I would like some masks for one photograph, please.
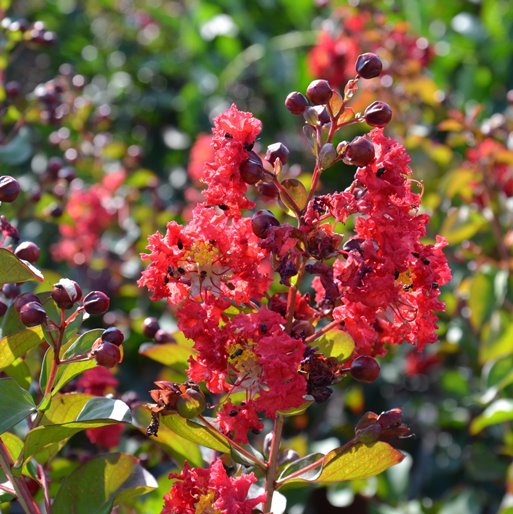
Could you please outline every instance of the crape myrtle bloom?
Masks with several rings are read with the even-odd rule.
[[[257,238],[252,231],[250,218],[229,218],[222,212],[201,204],[194,209],[191,222],[185,227],[173,221],[168,223],[165,237],[157,232],[149,237],[148,254],[142,254],[142,259],[151,262],[137,283],[140,287],[145,286],[151,291],[153,300],[166,299],[170,304],[177,305],[189,298],[204,301],[207,292],[220,301],[231,299],[239,304],[261,298],[271,283],[271,270],[266,251],[259,247]]]
[[[253,117],[251,113],[238,110],[234,104],[230,108],[215,118],[214,123],[212,143],[214,150],[214,159],[207,163],[202,173],[202,182],[207,186],[203,193],[207,206],[219,206],[228,216],[239,217],[242,209],[251,208],[255,205],[244,196],[247,190],[247,185],[242,179],[239,172],[240,165],[248,159],[254,143],[261,130],[262,125],[261,121]]]
[[[314,279],[313,284],[318,302],[328,302],[334,305],[333,318],[343,323],[344,329],[354,338],[358,354],[373,355],[384,355],[386,343],[399,344],[406,342],[416,345],[421,350],[425,344],[436,341],[436,318],[434,311],[444,310],[444,304],[438,300],[440,292],[438,288],[450,279],[450,271],[442,251],[447,242],[438,236],[434,245],[425,244],[421,242],[429,216],[417,213],[421,195],[412,192],[408,166],[409,158],[403,147],[393,140],[385,137],[381,130],[372,130],[370,137],[376,148],[376,160],[369,165],[358,169],[354,182],[348,190],[354,194],[359,215],[355,224],[355,236],[343,245],[343,256],[333,263],[333,280],[338,292],[338,299],[331,290],[327,295],[327,283],[322,283],[322,275]]]
[[[245,402],[238,407],[230,404],[222,409],[218,414],[222,429],[231,432],[236,440],[247,443],[247,429],[259,430],[261,426],[256,413],[261,412],[272,419],[278,411],[283,411],[299,406],[303,403],[306,392],[306,378],[298,372],[304,354],[305,346],[302,340],[291,337],[284,330],[285,319],[279,314],[264,308],[255,313],[237,315],[223,325],[218,326],[210,320],[202,325],[203,331],[192,328],[192,324],[185,325],[184,318],[189,318],[190,312],[183,308],[178,312],[179,326],[187,337],[193,339],[196,353],[191,359],[188,372],[190,379],[196,382],[206,382],[207,388],[213,393],[228,393],[245,392]]]
[[[257,480],[253,473],[245,474],[235,477],[229,477],[220,459],[217,459],[209,468],[191,468],[186,461],[180,474],[170,474],[169,478],[174,480],[170,492],[164,496],[164,507],[160,514],[197,514],[201,513],[222,514],[251,514],[254,508],[265,501],[265,494],[260,495],[253,498],[248,498],[249,489]]]

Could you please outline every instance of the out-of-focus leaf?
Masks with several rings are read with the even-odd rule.
[[[21,164],[30,158],[32,154],[32,145],[30,139],[30,132],[28,127],[22,127],[17,134],[11,141],[4,145],[0,145],[0,161],[8,165],[16,165]]]
[[[4,248],[0,248],[0,284],[24,282],[34,280],[43,281],[44,278],[41,272],[31,264],[19,258],[11,252]]]
[[[340,330],[331,330],[318,339],[315,344],[319,347],[320,352],[324,354],[327,357],[335,357],[342,361],[350,357],[354,350],[355,344],[350,335]]]
[[[193,352],[190,347],[175,343],[156,344],[146,343],[139,348],[139,353],[166,366],[175,366],[179,365],[183,368],[187,367],[188,361]]]
[[[483,413],[473,420],[470,427],[470,432],[475,435],[487,427],[508,421],[513,420],[513,400],[507,399],[499,399],[488,406]]]
[[[0,379],[0,435],[21,421],[34,411],[36,407],[30,394],[24,389],[11,377]]]
[[[114,505],[150,491],[159,486],[153,476],[138,464],[138,460],[130,455],[120,453],[97,457],[87,462],[63,480],[55,499],[52,510],[54,514],[110,514]]]
[[[43,338],[43,334],[41,326],[29,328],[17,333],[3,337],[0,341],[0,371],[11,365],[20,357],[26,353],[26,352],[40,344]]]
[[[470,321],[474,328],[479,330],[483,324],[489,317],[495,308],[496,302],[494,286],[494,277],[493,273],[477,273],[472,279],[469,292],[468,307],[469,305],[471,311],[470,316]]]
[[[225,453],[230,453],[230,444],[222,435],[209,428],[194,421],[183,418],[177,414],[168,414],[170,415],[160,416],[160,423],[179,435],[193,442],[212,449]]]
[[[446,238],[450,244],[458,244],[472,237],[480,231],[483,227],[487,226],[487,222],[482,214],[465,206],[462,207],[451,209],[447,214],[440,231],[442,236]]]

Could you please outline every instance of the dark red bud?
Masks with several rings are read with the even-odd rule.
[[[159,322],[158,322],[157,318],[153,317],[148,317],[144,320],[143,325],[143,333],[146,337],[153,338],[157,332],[160,328]]]
[[[40,302],[29,302],[22,306],[19,313],[21,322],[27,327],[31,327],[39,325],[45,322],[47,318],[47,315],[43,307]]]
[[[279,222],[272,212],[267,210],[258,210],[252,217],[252,228],[254,233],[260,238],[265,238],[267,233],[268,229],[273,226],[278,226],[281,224]]]
[[[377,361],[373,357],[369,356],[360,356],[353,361],[351,365],[350,372],[352,377],[356,380],[365,383],[371,383],[375,381],[379,376],[380,372],[380,367]]]
[[[380,59],[376,54],[372,53],[365,53],[358,56],[355,67],[357,74],[361,77],[365,79],[370,79],[376,77],[381,73],[382,69],[382,63]]]
[[[261,180],[264,176],[264,172],[261,160],[258,155],[253,152],[250,152],[249,158],[241,164],[239,169],[240,175],[243,181],[249,184],[254,184]]]
[[[310,101],[315,105],[323,105],[327,103],[330,99],[333,93],[333,91],[328,81],[321,79],[319,80],[315,80],[310,83],[306,91],[306,94]]]
[[[76,177],[76,173],[75,169],[71,166],[66,166],[62,168],[61,168],[58,173],[58,178],[64,180],[69,183],[73,181]]]
[[[358,166],[366,166],[375,160],[375,149],[373,143],[366,138],[359,136],[354,139],[345,149],[343,156],[343,161],[347,164]]]
[[[277,198],[279,195],[279,191],[275,184],[271,182],[261,182],[256,186],[260,195],[266,200],[271,200]]]
[[[375,101],[366,108],[364,112],[364,118],[368,125],[376,127],[383,127],[389,123],[392,117],[392,111],[390,107],[387,103],[380,101]]]
[[[170,333],[163,329],[160,329],[155,333],[154,338],[156,342],[161,344],[166,343],[172,343],[176,342],[175,338]]]
[[[8,308],[7,304],[0,300],[0,317],[4,316]]]
[[[285,105],[288,110],[293,114],[299,115],[303,113],[305,109],[309,106],[309,102],[305,96],[299,92],[291,92],[287,97],[285,101]]]
[[[298,339],[304,339],[309,336],[313,334],[315,330],[311,322],[304,320],[298,320],[293,323],[291,332],[291,336]]]
[[[9,284],[4,284],[2,287],[2,292],[6,298],[11,299],[15,298],[19,295],[21,291],[19,286],[17,284],[13,283],[7,283]]]
[[[10,176],[0,176],[0,202],[5,202],[9,203],[14,201],[18,196],[21,190],[20,186],[16,179]]]
[[[21,308],[26,304],[30,302],[42,303],[41,302],[40,300],[35,294],[27,292],[20,295],[14,300],[14,309],[18,312],[20,312]]]
[[[105,313],[109,308],[110,304],[110,300],[108,296],[104,293],[100,291],[93,291],[86,295],[83,301],[84,308],[87,313],[91,315],[100,315]]]
[[[98,365],[108,368],[111,368],[117,365],[121,360],[121,353],[120,348],[116,345],[109,342],[105,342],[99,339],[93,344],[90,354],[93,358],[94,357]]]
[[[15,98],[19,95],[20,91],[20,84],[16,81],[10,81],[5,84],[5,92],[8,98]]]
[[[52,289],[51,296],[59,308],[64,309],[70,309],[74,304],[82,298],[82,291],[78,283],[70,279],[64,278],[59,281]]]
[[[40,255],[40,249],[35,243],[31,242],[24,242],[19,244],[14,253],[18,258],[23,259],[31,263],[33,263],[37,261]]]
[[[124,339],[124,335],[122,331],[115,327],[110,327],[104,331],[101,337],[101,341],[111,343],[117,346],[119,346],[123,343]]]
[[[60,171],[64,164],[62,159],[58,157],[51,157],[48,161],[47,166],[47,170],[50,176],[55,180],[58,176],[59,171]]]
[[[282,164],[287,164],[289,154],[289,150],[283,143],[279,142],[268,146],[267,151],[265,155],[265,159],[272,164],[279,158]]]

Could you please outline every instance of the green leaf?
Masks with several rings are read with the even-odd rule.
[[[483,324],[489,317],[495,308],[496,302],[494,286],[494,274],[490,272],[488,273],[478,273],[472,278],[469,293],[468,305],[471,311],[470,316],[470,322],[475,329],[479,330]]]
[[[193,352],[190,347],[184,345],[173,343],[158,344],[146,343],[139,348],[139,353],[149,358],[166,366],[185,368],[187,367],[189,359]]]
[[[379,474],[403,460],[404,455],[385,442],[377,442],[371,445],[365,445],[360,442],[349,447],[341,447],[331,451],[324,458],[322,462],[322,468],[317,468],[317,474],[310,470],[304,475],[289,480],[285,478],[280,482],[289,484],[299,482],[314,482],[318,484],[326,484],[344,481],[370,478]]]
[[[480,432],[486,427],[513,420],[513,400],[509,399],[498,399],[487,407],[484,412],[473,420],[470,427],[470,432],[474,435]]]
[[[340,330],[331,330],[325,334],[315,343],[319,348],[320,352],[324,354],[327,357],[335,357],[342,361],[350,357],[354,350],[355,344],[350,335]]]
[[[100,397],[91,397],[77,414],[78,406],[82,400],[74,397],[67,405],[68,409],[64,418],[70,420],[62,423],[41,425],[28,432],[25,442],[24,453],[24,460],[43,450],[67,440],[77,433],[85,429],[94,428],[117,423],[131,423],[130,409],[122,400]],[[46,419],[58,419],[50,408],[52,418]],[[69,419],[71,412],[75,415],[75,419]]]
[[[43,334],[41,326],[23,330],[14,334],[3,337],[0,341],[0,371],[10,366],[20,357],[33,348],[39,345],[43,339]]]
[[[172,455],[174,459],[182,465],[186,459],[192,466],[202,466],[203,460],[198,445],[187,439],[182,437],[170,429],[162,423],[158,431],[158,436],[149,436],[152,440],[161,446]],[[150,423],[151,419],[150,411],[141,406],[134,408],[132,413],[134,418],[134,424],[142,433],[146,434],[146,429]]]
[[[287,477],[300,470],[315,463],[325,456],[321,453],[312,453],[296,460],[292,462],[285,468],[281,474],[278,479],[279,482],[286,482]],[[315,480],[319,475],[319,465],[306,472],[301,475],[302,480]]]
[[[29,367],[25,361],[21,358],[17,358],[11,365],[4,368],[3,371],[7,376],[14,378],[19,385],[24,389],[28,390],[31,385],[32,380]]]
[[[26,127],[21,127],[17,134],[9,143],[0,146],[0,161],[8,165],[17,165],[23,163],[31,157],[32,153],[32,147],[30,139],[30,130]]]
[[[281,184],[297,207],[301,210],[306,206],[307,201],[308,197],[308,193],[305,187],[302,182],[294,178],[285,179]],[[293,210],[293,205],[285,195],[280,196],[282,201],[289,209]]]
[[[86,332],[80,335],[69,347],[64,353],[62,359],[68,359],[74,357],[78,355],[87,354],[91,349],[93,343],[101,336],[104,331],[103,329],[94,329]]]
[[[471,238],[480,231],[483,227],[487,226],[487,222],[483,215],[475,210],[471,210],[466,206],[462,206],[462,207],[451,209],[447,214],[441,228],[441,235],[447,238],[449,244],[458,244],[467,239]]]
[[[17,383],[14,379],[9,377],[0,379],[0,434],[2,434],[21,421],[30,414],[35,411],[35,404],[30,394]]]
[[[177,414],[168,414],[170,415],[160,416],[160,423],[179,435],[193,442],[212,449],[225,453],[230,453],[230,444],[224,436],[210,428],[194,421],[183,418]]]
[[[87,462],[64,479],[56,496],[53,506],[53,514],[110,514],[114,505],[132,498],[146,493],[156,488],[158,484],[152,475],[139,465],[137,459],[130,455],[120,453],[97,457]]]
[[[20,259],[11,252],[4,248],[0,248],[0,284],[24,282],[35,280],[43,281],[44,277],[40,271],[28,262]]]

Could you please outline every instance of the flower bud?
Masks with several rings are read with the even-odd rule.
[[[101,291],[93,291],[86,295],[83,301],[84,308],[87,313],[91,315],[100,315],[105,313],[109,309],[110,303],[110,299],[106,294]]]
[[[265,155],[265,159],[272,164],[279,158],[282,164],[287,164],[289,154],[289,150],[283,143],[279,142],[270,145],[267,147],[267,151]]]
[[[121,360],[121,353],[120,348],[116,345],[109,342],[104,342],[99,338],[93,345],[90,354],[93,358],[94,357],[98,365],[108,368],[111,368],[117,365]]]
[[[337,160],[338,156],[337,152],[333,144],[329,143],[325,143],[321,148],[319,154],[319,165],[323,170],[328,168]]]
[[[298,320],[293,323],[291,331],[291,337],[298,339],[304,339],[309,336],[313,334],[315,330],[311,322],[307,320]]]
[[[360,136],[355,138],[352,142],[347,145],[343,154],[343,162],[350,165],[361,166],[365,166],[371,163],[375,158],[375,151],[373,143],[366,138]]]
[[[379,376],[380,372],[380,367],[377,361],[373,357],[369,356],[360,356],[353,361],[350,368],[350,372],[352,377],[356,380],[365,383],[371,383],[375,381]]]
[[[376,77],[381,73],[382,69],[382,62],[376,54],[372,53],[365,53],[358,56],[355,67],[357,74],[361,77],[365,79],[370,79]]]
[[[285,105],[288,110],[293,114],[299,115],[303,113],[305,109],[309,106],[309,102],[305,96],[299,92],[291,92],[287,97],[285,101]]]
[[[64,278],[54,285],[51,296],[59,308],[64,309],[70,309],[74,304],[82,298],[82,291],[78,283],[70,279]]]
[[[249,158],[242,163],[239,168],[239,172],[242,180],[248,184],[254,184],[263,178],[264,172],[261,159],[256,153],[250,152]]]
[[[383,127],[389,123],[392,117],[392,111],[390,107],[387,103],[380,101],[375,101],[366,108],[364,112],[364,118],[368,125],[376,127]]]
[[[2,292],[6,298],[11,299],[15,298],[19,295],[21,291],[19,286],[17,284],[13,283],[7,283],[9,284],[4,284],[2,288]]]
[[[31,242],[24,242],[19,244],[16,249],[14,253],[18,258],[23,259],[31,263],[33,263],[37,261],[40,255],[40,249],[35,243]]]
[[[322,105],[328,103],[333,93],[333,91],[328,81],[322,79],[318,80],[315,80],[310,83],[306,91],[306,94],[310,101],[315,105]]]
[[[314,126],[318,124],[319,122],[319,110],[314,107],[308,107],[303,113],[304,118],[307,124],[310,125]]]
[[[266,237],[267,232],[270,227],[274,226],[278,226],[281,224],[279,222],[272,212],[267,210],[258,210],[252,217],[252,227],[253,231],[258,237],[262,239]]]
[[[158,322],[157,318],[153,317],[146,317],[143,323],[143,333],[146,337],[153,338],[157,332],[160,328],[159,322]]]
[[[27,303],[22,306],[19,313],[21,322],[26,326],[29,327],[40,325],[46,321],[47,315],[43,307],[40,302],[31,301]]]
[[[20,295],[16,298],[13,305],[15,310],[20,313],[21,308],[26,304],[30,302],[42,303],[41,302],[40,300],[35,294],[27,292]]]
[[[106,329],[101,336],[101,341],[106,342],[119,346],[123,343],[124,339],[124,335],[122,331],[115,327],[111,327]]]
[[[10,81],[5,84],[5,92],[7,96],[8,97],[12,99],[17,97],[20,93],[20,86],[19,82],[15,81]]]
[[[256,186],[259,194],[266,200],[271,200],[277,198],[279,195],[279,191],[275,184],[271,182],[261,182]]]
[[[206,405],[205,398],[202,392],[192,388],[188,388],[177,400],[176,404],[176,408],[178,412],[183,418],[190,419],[200,415],[204,410]]]
[[[4,316],[8,308],[7,304],[4,302],[0,300],[0,317]]]
[[[47,171],[51,178],[56,179],[58,176],[59,171],[60,171],[63,166],[63,160],[59,157],[52,157],[48,160],[47,167]]]
[[[174,337],[170,333],[163,329],[159,329],[155,334],[154,336],[155,342],[162,344],[165,343],[175,343],[176,341]]]
[[[20,186],[16,179],[10,176],[0,176],[0,202],[5,202],[9,203],[14,201],[18,196],[21,190]]]

